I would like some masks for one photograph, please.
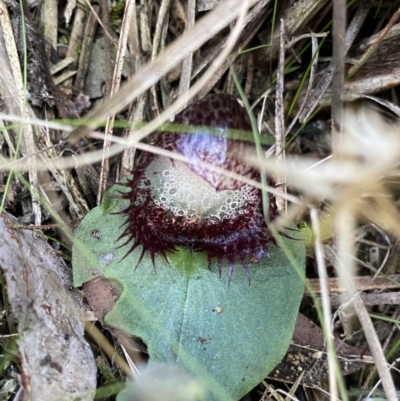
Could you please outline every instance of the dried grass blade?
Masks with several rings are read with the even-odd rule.
[[[279,59],[277,73],[275,104],[275,154],[278,163],[285,164],[285,127],[284,104],[283,96],[284,86],[284,76],[285,54],[285,43],[284,39],[285,35],[285,24],[283,18],[280,21],[280,42]],[[287,212],[286,193],[286,178],[285,174],[277,174],[275,178],[276,185],[281,195],[276,197],[276,203],[279,211]]]
[[[183,60],[181,76],[179,86],[179,90],[178,97],[185,96],[188,91],[190,87],[190,84],[192,72],[193,56],[193,52]],[[196,0],[189,0],[187,4],[187,11],[185,27],[185,32],[190,31],[193,27],[195,23]],[[183,103],[183,108],[187,107],[187,102]]]

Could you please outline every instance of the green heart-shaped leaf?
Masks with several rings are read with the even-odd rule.
[[[271,260],[263,259],[258,263],[249,263],[251,285],[240,262],[236,264],[230,284],[226,266],[220,279],[216,263],[208,270],[205,253],[189,251],[181,248],[177,252],[168,254],[169,264],[164,258],[156,256],[156,272],[149,255],[145,255],[139,266],[135,269],[141,251],[140,247],[125,257],[130,245],[119,247],[124,241],[116,241],[123,230],[124,216],[117,213],[127,206],[127,201],[119,199],[119,192],[127,189],[117,185],[110,190],[102,204],[89,213],[79,227],[73,251],[74,285],[79,286],[95,277],[104,277],[118,281],[123,288],[122,294],[113,309],[106,316],[105,323],[139,337],[147,344],[150,357],[150,362],[168,362],[177,364],[202,382],[208,394],[204,399],[211,400],[239,399],[262,380],[280,362],[289,345],[303,292],[303,280],[305,256],[305,247],[298,231],[290,231],[289,235],[300,240],[284,239],[294,256],[299,267],[295,269],[288,260],[283,250],[273,245],[270,246]]]

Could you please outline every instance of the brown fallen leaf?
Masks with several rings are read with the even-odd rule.
[[[84,284],[83,289],[88,303],[95,317],[104,325],[104,317],[113,307],[117,301],[122,291],[117,282],[103,278],[98,277]],[[146,346],[143,344],[139,338],[135,338],[126,333],[122,330],[110,327],[106,328],[114,335],[118,342],[120,344],[125,347],[125,349],[134,363],[138,365],[143,362],[142,353],[147,354]]]

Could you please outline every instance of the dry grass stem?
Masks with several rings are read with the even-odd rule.
[[[178,97],[182,97],[186,96],[187,92],[189,91],[191,79],[192,72],[193,58],[193,52],[183,60],[181,76],[179,86]],[[185,26],[185,32],[190,31],[193,27],[195,23],[195,16],[196,4],[195,0],[190,0],[187,4],[187,12]],[[187,107],[187,103],[183,103],[183,108]]]
[[[109,357],[110,359],[115,361],[118,365],[125,373],[129,378],[134,378],[136,375],[136,371],[131,370],[131,369],[127,362],[119,355],[117,351],[110,343],[100,330],[91,322],[86,322],[85,326],[85,330]]]
[[[285,124],[283,95],[284,89],[284,76],[285,54],[285,45],[284,41],[285,35],[285,25],[284,20],[280,20],[280,44],[279,59],[277,73],[276,95],[275,100],[275,154],[277,162],[284,165],[285,163],[285,135],[286,137]],[[286,178],[284,174],[277,174],[274,178],[280,194],[276,197],[276,201],[278,210],[287,213],[286,192]]]
[[[390,275],[392,276],[372,278],[369,276],[356,276],[352,277],[353,282],[357,292],[375,291],[390,290],[394,290],[399,288],[400,275]],[[346,288],[341,282],[338,278],[328,278],[327,281],[329,289],[329,293],[332,295],[336,293],[341,293],[346,291]],[[319,279],[308,279],[309,288],[316,294],[321,293],[321,289]],[[328,252],[325,246],[324,248],[324,254],[327,255]],[[306,294],[309,294],[308,290],[306,290]],[[381,295],[379,294],[371,294],[374,295]]]
[[[325,335],[329,357],[328,358],[329,380],[329,387],[331,400],[336,400],[338,396],[337,375],[339,371],[336,359],[333,341],[333,335],[331,321],[331,310],[328,286],[327,283],[327,274],[324,255],[321,241],[321,237],[318,220],[318,214],[315,208],[311,208],[310,213],[311,221],[315,239],[314,243],[316,259],[318,270],[321,293],[324,322]]]

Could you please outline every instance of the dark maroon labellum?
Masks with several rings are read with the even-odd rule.
[[[202,161],[253,179],[260,180],[259,172],[248,165],[240,158],[249,143],[228,139],[228,130],[252,131],[247,113],[232,96],[225,94],[211,95],[188,107],[176,116],[174,124],[195,126],[194,131],[189,133],[165,132],[159,133],[152,145],[182,154],[194,162],[186,164],[169,158],[149,153],[142,154],[133,175],[126,184],[130,190],[123,194],[123,198],[129,200],[129,205],[121,213],[126,216],[125,229],[120,238],[126,238],[124,245],[131,243],[128,254],[138,247],[143,246],[138,265],[147,250],[150,254],[155,267],[155,254],[159,254],[167,258],[167,252],[174,252],[179,245],[193,251],[207,252],[209,268],[212,259],[216,258],[220,275],[223,261],[228,261],[230,279],[232,275],[234,262],[239,259],[249,277],[247,260],[258,261],[264,255],[269,258],[268,244],[274,241],[263,216],[261,208],[261,191],[249,185],[206,168],[197,163]],[[275,198],[269,194],[269,217],[272,222],[277,215]]]

